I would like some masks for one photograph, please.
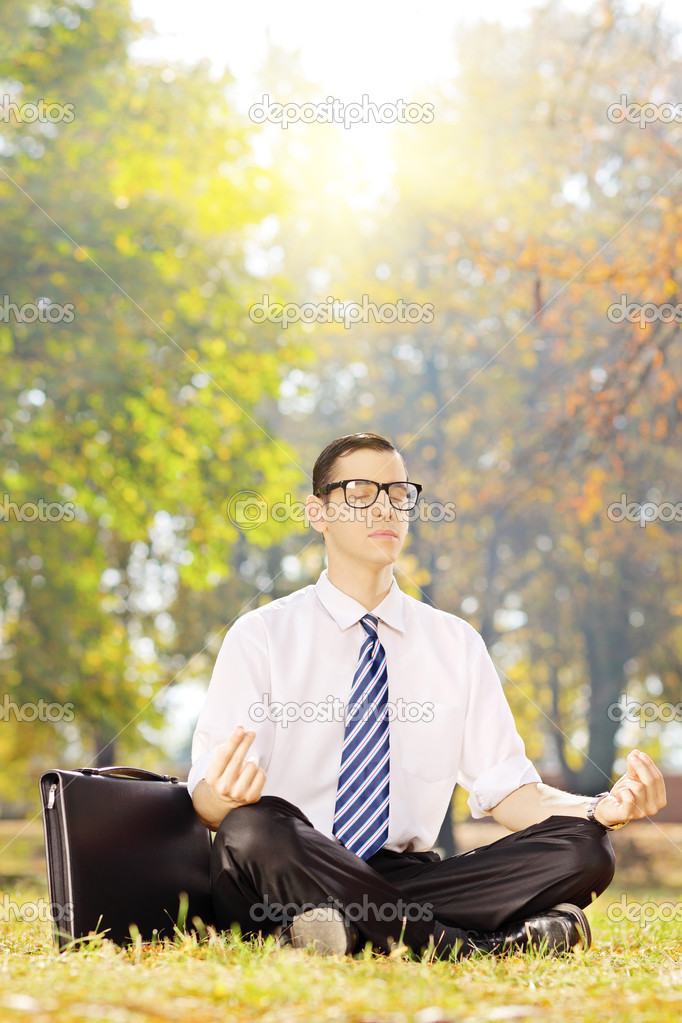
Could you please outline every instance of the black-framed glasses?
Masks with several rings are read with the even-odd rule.
[[[349,506],[360,508],[367,508],[374,504],[382,490],[386,492],[392,506],[397,510],[406,511],[413,509],[423,488],[420,484],[407,481],[398,481],[380,484],[375,481],[359,479],[335,482],[327,484],[318,490],[315,496],[326,495],[338,488],[343,488],[344,494],[344,499]]]

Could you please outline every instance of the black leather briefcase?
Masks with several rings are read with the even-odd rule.
[[[58,950],[95,931],[121,945],[132,939],[131,924],[146,942],[174,934],[176,926],[190,931],[197,916],[206,926],[214,924],[210,887],[210,832],[199,821],[184,782],[137,768],[115,766],[97,769],[49,770],[40,777],[47,864],[47,876],[55,941]]]

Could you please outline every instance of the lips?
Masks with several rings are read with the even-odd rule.
[[[397,534],[391,531],[379,531],[369,535],[373,538],[380,537],[388,537],[398,539]]]

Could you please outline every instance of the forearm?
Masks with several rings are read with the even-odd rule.
[[[574,794],[554,788],[541,782],[535,782],[521,786],[491,809],[490,813],[497,822],[512,831],[518,831],[544,820],[553,815],[577,816],[587,819],[587,809],[591,801],[591,797]]]
[[[203,825],[213,831],[217,831],[226,815],[233,809],[235,804],[217,795],[213,789],[207,784],[206,780],[202,779],[197,784],[192,795],[192,801],[196,812]]]

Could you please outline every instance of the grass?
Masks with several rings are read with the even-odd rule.
[[[61,956],[53,950],[50,922],[9,920],[0,924],[0,1021],[77,1023],[92,1020],[122,1023],[244,1021],[351,1021],[359,1023],[431,1023],[441,1020],[474,1021],[512,1020],[671,1023],[682,1016],[682,886],[632,888],[623,874],[617,874],[613,884],[588,910],[594,937],[590,951],[557,958],[522,953],[509,958],[483,956],[453,964],[415,960],[398,950],[390,957],[375,956],[369,949],[345,959],[319,957],[309,952],[275,948],[272,939],[241,943],[236,935],[179,936],[156,947],[141,944],[122,949],[99,937]],[[36,832],[22,836],[21,854],[4,876],[15,880],[23,861],[26,874],[9,894],[18,905],[48,898],[44,882],[36,871],[41,858],[33,843],[43,840]],[[654,921],[643,927],[636,922],[609,919],[624,890],[629,900],[678,906],[673,923]]]

